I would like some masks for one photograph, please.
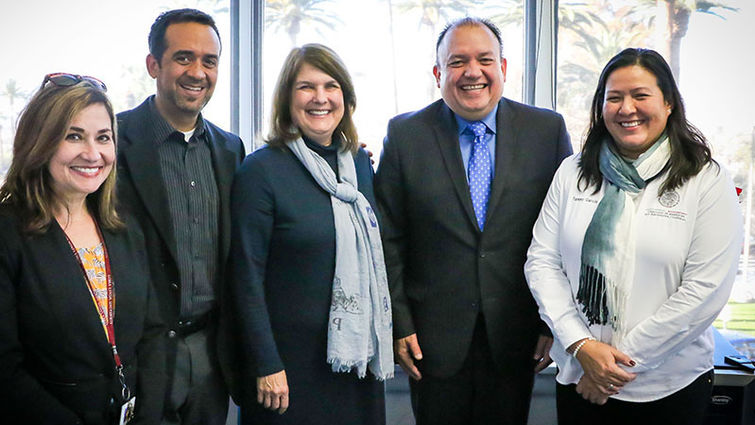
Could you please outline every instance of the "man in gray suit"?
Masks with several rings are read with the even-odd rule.
[[[166,396],[164,424],[225,425],[233,365],[233,350],[230,343],[227,292],[223,290],[225,266],[230,244],[230,228],[229,195],[234,172],[244,157],[244,148],[239,137],[224,131],[205,119],[200,113],[214,92],[221,47],[219,34],[212,17],[193,8],[166,11],[155,20],[149,35],[150,52],[146,61],[148,73],[156,80],[157,93],[132,110],[118,114],[118,192],[120,203],[137,219],[145,235],[150,270],[164,322],[168,325],[168,392]]]
[[[552,340],[549,331],[540,318],[522,272],[533,226],[556,168],[572,151],[563,119],[557,113],[524,105],[502,97],[506,68],[499,30],[490,22],[476,18],[464,18],[445,27],[436,44],[437,61],[433,71],[443,98],[421,110],[391,119],[375,181],[376,196],[382,217],[385,257],[393,303],[395,348],[397,360],[410,377],[413,410],[418,424],[526,424],[534,373],[551,362],[547,354]]]

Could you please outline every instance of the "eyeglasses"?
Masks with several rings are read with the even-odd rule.
[[[86,82],[96,88],[106,92],[107,90],[105,83],[98,79],[90,76],[84,76],[66,73],[52,73],[46,75],[42,84],[43,88],[49,83],[51,83],[58,87],[68,87],[73,86],[81,82]]]

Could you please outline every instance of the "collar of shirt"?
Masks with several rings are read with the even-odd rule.
[[[472,149],[474,142],[474,135],[469,132],[465,132],[468,125],[473,122],[454,114],[456,120],[459,142],[465,173],[469,166],[469,160],[471,156]],[[495,168],[496,135],[497,131],[496,120],[498,105],[496,105],[492,111],[481,120],[488,128],[486,135],[487,145],[490,153],[491,163],[491,177],[494,176]]]
[[[153,94],[149,99],[149,103],[151,122],[149,124],[154,128],[156,137],[155,142],[160,143],[166,141],[174,134],[180,135],[180,140],[184,141],[184,133],[177,130],[164,118],[158,110],[155,103],[155,97]],[[200,113],[197,120],[193,136],[197,140],[204,140],[205,127],[202,115]]]

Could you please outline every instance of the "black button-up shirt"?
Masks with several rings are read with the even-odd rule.
[[[153,111],[153,125],[158,136],[156,140],[163,182],[166,189],[172,224],[177,245],[176,258],[180,279],[180,316],[184,319],[197,318],[212,310],[214,304],[219,252],[219,195],[213,165],[210,144],[201,114],[198,119],[194,133],[187,143],[183,133],[176,130],[158,113],[153,99],[149,104]]]

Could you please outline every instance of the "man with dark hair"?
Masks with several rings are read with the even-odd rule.
[[[553,112],[524,105],[502,97],[506,68],[499,30],[490,22],[476,18],[464,18],[445,27],[437,42],[437,63],[432,69],[443,98],[423,109],[391,119],[374,185],[382,217],[385,258],[393,305],[395,352],[397,360],[410,377],[412,404],[417,424],[526,424],[534,374],[549,364],[548,350],[552,341],[549,330],[539,318],[536,305],[526,283],[523,270],[533,226],[550,183],[562,159],[573,153],[562,117]]]
[[[151,27],[148,37],[148,44],[150,53],[158,62],[162,60],[162,56],[167,47],[167,42],[165,38],[166,31],[169,25],[174,24],[192,22],[211,27],[216,34],[219,44],[221,43],[219,31],[213,18],[205,13],[195,9],[178,9],[165,12],[159,15]]]
[[[219,33],[211,16],[193,9],[180,9],[162,13],[152,26],[149,38],[150,53],[146,59],[147,71],[156,81],[157,92],[135,109],[118,114],[118,193],[121,204],[141,223],[146,240],[151,278],[155,286],[164,321],[168,326],[168,383],[164,424],[222,425],[226,421],[232,357],[225,310],[230,306],[224,286],[224,266],[228,255],[230,235],[229,196],[234,173],[244,156],[244,147],[239,137],[224,131],[203,118],[201,111],[214,93],[221,47]]]

